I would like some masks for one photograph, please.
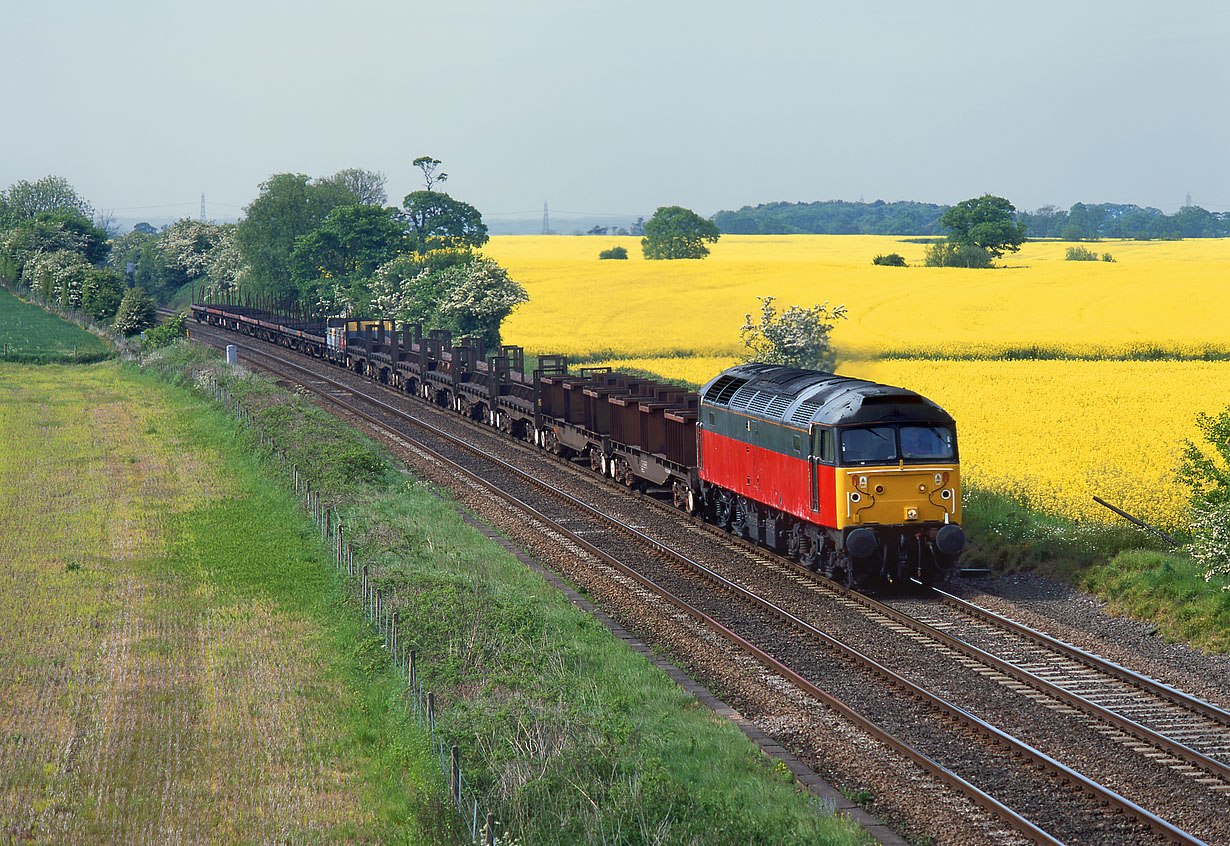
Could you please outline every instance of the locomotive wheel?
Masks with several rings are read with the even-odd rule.
[[[730,531],[738,537],[746,539],[748,536],[749,521],[748,508],[746,503],[742,499],[737,497],[732,504],[730,523]]]
[[[733,511],[733,495],[729,492],[721,489],[715,496],[713,504],[713,523],[720,528],[729,530]]]

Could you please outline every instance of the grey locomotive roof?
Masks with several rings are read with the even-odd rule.
[[[953,418],[936,404],[913,391],[824,372],[776,365],[752,363],[731,367],[705,385],[701,393],[704,404],[723,406],[765,418],[803,426],[812,424],[840,425],[904,419],[951,423]]]

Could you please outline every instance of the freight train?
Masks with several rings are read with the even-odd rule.
[[[679,509],[857,588],[872,589],[916,579],[927,585],[943,580],[955,567],[965,544],[956,431],[953,418],[935,403],[909,390],[821,372],[756,362],[723,370],[698,392],[602,367],[581,367],[570,372],[566,356],[541,355],[528,373],[523,349],[509,344],[488,352],[475,338],[453,339],[449,332],[385,320],[310,319],[248,304],[202,303],[191,306],[194,319],[321,359],[494,428],[558,456],[587,463],[591,469],[631,488],[668,495]]]

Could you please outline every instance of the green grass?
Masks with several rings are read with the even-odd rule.
[[[1108,612],[1151,622],[1159,636],[1173,642],[1184,642],[1203,650],[1218,653],[1230,652],[1230,592],[1226,578],[1207,580],[1192,559],[1185,555],[1152,550],[1128,550],[1087,569],[1080,575],[1079,586],[1108,600]]]
[[[367,824],[343,827],[324,839],[417,843],[447,840],[455,822],[443,799],[443,779],[424,737],[406,708],[403,690],[382,650],[374,649],[370,633],[362,624],[357,601],[331,563],[331,551],[320,541],[317,528],[300,509],[286,479],[253,447],[251,433],[238,431],[232,418],[196,393],[172,386],[149,374],[127,368],[134,381],[148,390],[168,393],[177,415],[165,424],[185,433],[192,447],[221,456],[223,475],[239,483],[239,495],[185,515],[170,560],[184,563],[212,584],[219,601],[273,603],[282,614],[311,622],[319,631],[320,646],[330,661],[320,687],[306,687],[308,696],[326,701],[336,722],[317,738],[319,751],[345,765],[354,764],[361,775],[356,785],[368,816]],[[350,693],[337,702],[331,697],[336,690]]]
[[[0,774],[0,830],[42,841],[140,840],[157,828],[209,842],[455,842],[456,818],[444,804],[442,777],[384,655],[374,644],[314,525],[231,418],[200,396],[128,367],[109,364],[91,367],[0,365],[0,502],[7,519],[0,524],[0,665],[7,686],[0,700],[0,725],[26,726],[29,738]],[[51,836],[46,810],[55,808]]]
[[[1026,503],[965,483],[962,510],[962,522],[970,543],[962,558],[963,566],[986,567],[1001,573],[1035,571],[1071,581],[1084,569],[1125,551],[1141,549],[1159,549],[1165,546],[1159,538],[1126,522],[1108,523],[1081,523],[1051,515]]]
[[[302,398],[263,381],[222,375],[257,423],[277,437],[297,463],[339,504],[352,541],[381,588],[392,594],[402,630],[419,654],[422,682],[439,696],[439,727],[462,748],[466,779],[478,788],[482,801],[521,842],[541,844],[616,843],[796,844],[857,842],[857,828],[833,816],[778,770],[731,724],[712,713],[513,557],[460,520],[453,505],[387,465],[370,444]],[[208,354],[181,344],[167,350],[164,360],[180,366],[194,363],[222,370]],[[344,473],[330,473],[329,449],[348,456]]]
[[[55,361],[98,361],[113,355],[108,345],[100,338],[38,306],[22,301],[5,288],[0,287],[0,359],[19,362],[44,363]]]

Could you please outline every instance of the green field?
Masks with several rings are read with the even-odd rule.
[[[97,361],[111,356],[111,350],[102,339],[38,306],[24,302],[0,286],[0,360],[39,363],[54,361]]]
[[[128,842],[451,843],[439,768],[399,702],[387,661],[373,660],[368,636],[314,526],[279,480],[237,442],[233,421],[202,399],[120,366],[67,367],[0,364],[0,639],[0,842],[45,843]]]

